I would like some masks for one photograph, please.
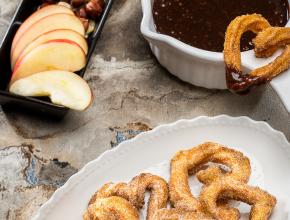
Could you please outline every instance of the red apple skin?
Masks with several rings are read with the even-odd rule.
[[[42,34],[38,37],[31,43],[27,45],[16,59],[12,59],[11,62],[11,67],[13,70],[16,62],[16,61],[25,55],[24,52],[28,53],[26,51],[29,46],[34,43],[39,39],[48,35],[56,33],[57,35],[57,32],[62,32],[61,35],[63,35],[64,38],[52,38],[49,40],[44,41],[40,44],[36,46],[38,46],[42,44],[52,40],[63,39],[63,40],[66,39],[74,41],[76,43],[77,43],[75,40],[71,39],[68,38],[70,37],[66,37],[73,34],[75,37],[79,38],[78,41],[82,41],[82,45],[79,44],[79,46],[81,46],[85,53],[86,54],[87,54],[88,48],[87,42],[85,38],[77,32],[73,30],[67,29],[55,29],[57,30],[52,30],[44,33]],[[29,53],[31,51],[30,49]],[[33,49],[35,48],[34,46]]]
[[[14,49],[16,42],[27,29],[36,22],[42,18],[47,16],[50,15],[58,13],[67,13],[72,15],[74,14],[73,11],[66,7],[59,5],[50,5],[35,12],[28,17],[20,27],[17,31],[14,37],[11,48]]]
[[[52,40],[47,42],[40,46],[46,45],[52,43],[65,43],[76,46],[82,51],[84,58],[85,56],[85,52],[83,50],[78,44],[73,41],[65,39],[55,39],[57,40]],[[22,58],[16,61],[11,78],[10,84],[16,81],[19,77],[16,78],[15,73],[16,73],[18,69],[21,65],[23,61],[24,59],[25,61],[25,57]],[[31,75],[34,73],[30,74]],[[36,47],[35,49],[37,49]]]
[[[85,32],[84,27],[81,21],[74,15],[72,15],[64,13],[57,13],[42,18],[33,24],[21,35],[23,37],[16,40],[15,45],[11,50],[10,57],[11,55],[11,60],[15,60],[15,58],[19,56],[21,52],[26,46],[37,38],[42,34],[49,31],[57,29],[71,29],[75,31],[76,31],[83,36],[84,36]],[[40,29],[39,32],[33,33],[33,30],[37,28],[37,26],[41,24],[47,24],[46,25],[51,23],[45,23],[47,19],[51,19],[53,21],[57,21],[55,24],[55,28],[54,26],[48,27],[50,28],[45,28],[45,26]],[[71,19],[71,21],[75,22],[74,25],[78,24],[76,28],[76,26],[74,27],[70,25],[67,26],[67,24],[63,23],[59,17],[61,17],[64,19]],[[24,38],[28,36],[29,41],[22,43]],[[30,37],[32,33],[33,35],[34,36]]]
[[[55,39],[57,40],[52,40],[45,43],[45,44],[50,43],[58,42],[59,43],[63,42],[66,43],[72,44],[79,47],[83,52],[85,55],[85,53],[81,47],[76,43],[73,41],[65,39]],[[12,76],[12,78],[14,73],[21,64],[21,62],[24,60],[22,59],[17,61],[16,62],[15,67],[14,67]]]

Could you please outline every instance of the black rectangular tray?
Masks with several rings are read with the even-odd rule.
[[[4,108],[23,110],[27,112],[32,112],[40,115],[51,116],[58,118],[63,118],[69,109],[65,107],[51,103],[48,99],[35,98],[31,97],[26,97],[14,94],[8,91],[8,87],[12,72],[10,64],[10,51],[12,42],[17,30],[24,20],[30,16],[36,10],[38,6],[42,4],[42,0],[22,0],[16,11],[14,16],[6,33],[1,43],[0,48],[0,104]],[[88,64],[92,55],[98,39],[99,39],[102,30],[114,0],[107,0],[104,10],[101,16],[98,20],[94,32],[90,34],[87,40],[88,44],[88,48],[87,61],[86,66],[81,70],[76,73],[83,77],[85,73]]]

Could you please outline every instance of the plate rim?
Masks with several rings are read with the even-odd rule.
[[[281,149],[286,150],[288,157],[290,154],[290,144],[285,135],[280,131],[276,130],[270,126],[267,122],[263,121],[257,121],[250,118],[246,116],[240,116],[236,117],[223,114],[222,115],[212,116],[201,116],[195,117],[191,119],[181,119],[171,123],[166,124],[162,124],[156,127],[149,131],[143,132],[135,136],[134,138],[124,141],[113,148],[105,151],[96,158],[92,160],[87,163],[76,173],[71,176],[66,182],[66,183],[56,190],[50,198],[37,210],[35,214],[32,218],[32,220],[38,220],[43,218],[47,216],[47,215],[54,206],[55,202],[60,199],[73,188],[77,186],[80,181],[83,181],[85,176],[91,173],[93,167],[101,161],[111,157],[116,153],[122,151],[130,150],[130,148],[134,146],[132,143],[140,141],[144,143],[147,140],[158,137],[162,136],[167,133],[176,130],[194,125],[208,124],[214,122],[217,124],[233,124],[239,122],[241,125],[246,123],[249,127],[253,127],[263,132],[271,133],[275,140],[281,143]]]

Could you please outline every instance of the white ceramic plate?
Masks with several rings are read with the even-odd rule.
[[[56,191],[47,203],[42,206],[33,219],[49,220],[68,219],[72,220],[76,219],[81,220],[88,201],[94,192],[105,183],[111,181],[116,182],[123,181],[127,181],[141,172],[145,170],[162,175],[165,177],[169,175],[168,162],[175,152],[182,149],[186,149],[206,141],[212,141],[220,143],[241,151],[251,158],[251,162],[254,167],[251,184],[262,185],[263,188],[276,196],[279,202],[275,209],[274,214],[271,219],[280,220],[290,219],[290,151],[290,145],[282,133],[274,130],[266,122],[257,122],[245,117],[232,118],[228,116],[223,115],[216,117],[200,117],[190,120],[181,120],[172,124],[159,126],[151,131],[143,133],[139,135],[131,140],[124,142],[112,150],[106,152],[95,160],[90,162],[76,174],[71,177],[66,184]]]

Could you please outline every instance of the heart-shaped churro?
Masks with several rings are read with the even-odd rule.
[[[224,47],[224,59],[226,67],[226,76],[227,86],[229,90],[235,93],[242,94],[249,92],[251,88],[266,83],[290,67],[290,47],[288,46],[290,39],[289,28],[283,27],[272,27],[265,18],[258,14],[253,14],[251,15],[246,15],[240,16],[233,20],[229,25],[226,32]],[[284,52],[272,62],[264,66],[251,71],[247,75],[242,72],[241,62],[240,41],[242,34],[247,31],[251,31],[257,34],[257,37],[253,41],[255,48],[255,57],[270,57],[274,52],[280,48],[284,48]]]
[[[203,212],[203,208],[199,200],[192,195],[188,182],[189,176],[188,174],[190,170],[194,170],[201,165],[211,162],[220,163],[229,167],[232,171],[224,173],[217,172],[216,168],[210,168],[198,172],[197,175],[200,181],[206,184],[210,184],[216,178],[220,178],[220,176],[225,176],[247,184],[251,171],[250,163],[249,159],[239,152],[216,143],[208,142],[188,150],[178,152],[171,161],[171,173],[169,185],[170,193],[170,200],[174,207],[186,210],[199,211]],[[238,210],[231,208],[225,203],[221,203],[219,207],[224,214],[232,217],[232,219],[239,219],[239,214]]]
[[[139,214],[137,209],[127,200],[121,197],[116,196],[113,196],[105,198],[100,198],[90,205],[88,207],[87,211],[84,213],[83,218],[85,220],[117,220],[115,219],[122,220],[128,220],[126,219],[134,220],[138,220],[139,218]]]
[[[131,203],[136,209],[140,209],[144,206],[145,194],[146,190],[150,191],[150,197],[148,203],[147,211],[147,215],[146,220],[153,220],[153,217],[156,211],[163,208],[166,208],[167,203],[168,199],[168,186],[166,181],[162,178],[158,176],[146,173],[143,173],[133,178],[129,183],[120,183],[114,184],[110,183],[106,184],[99,190],[95,194],[91,199],[89,203],[89,207],[94,204],[100,199],[109,198],[113,196],[121,197],[121,198],[125,199]]]
[[[232,199],[244,202],[252,206],[250,214],[250,220],[266,220],[270,216],[273,209],[276,203],[276,198],[264,191],[257,187],[250,186],[246,184],[228,177],[222,177],[217,179],[210,184],[204,186],[199,198],[199,199],[206,211],[210,213],[215,219],[231,220],[233,219],[229,216],[224,215],[224,213],[220,211],[219,207],[217,205],[217,200],[222,196],[223,198]]]

